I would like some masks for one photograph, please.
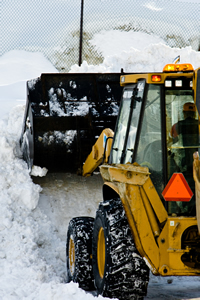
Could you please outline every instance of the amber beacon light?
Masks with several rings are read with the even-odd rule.
[[[194,69],[192,65],[190,64],[168,64],[163,68],[163,72],[190,72],[194,71]]]

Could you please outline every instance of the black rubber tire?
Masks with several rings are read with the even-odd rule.
[[[93,268],[95,285],[98,293],[103,296],[111,298],[116,298],[125,300],[142,299],[146,295],[149,278],[149,269],[144,261],[137,251],[135,247],[133,239],[123,207],[120,199],[113,199],[99,205],[94,223],[93,242],[92,246]],[[98,250],[98,241],[100,241],[99,232],[103,230],[100,228],[103,228],[105,240],[105,258],[102,260],[105,261],[104,272],[101,272],[101,267],[99,268],[98,264],[101,260]]]
[[[67,235],[66,250],[66,260],[67,270],[68,282],[72,281],[78,283],[80,288],[88,291],[95,290],[94,285],[94,280],[92,266],[92,238],[93,230],[94,218],[86,217],[78,217],[72,219],[69,223]],[[73,247],[70,246],[70,240],[72,241]],[[71,259],[70,256],[74,255],[74,258]]]

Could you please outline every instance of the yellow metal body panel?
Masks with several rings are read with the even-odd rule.
[[[143,186],[144,190],[148,196],[151,200],[151,204],[153,209],[155,212],[158,219],[160,223],[161,224],[165,222],[168,217],[168,215],[160,199],[159,195],[158,195],[150,178],[148,178],[148,179]]]
[[[143,253],[143,257],[145,257],[156,273],[159,267],[159,250],[157,246],[156,242],[149,218],[145,208],[141,194],[141,189],[139,186],[126,184],[123,187],[122,183],[119,190],[122,202],[124,206],[126,212],[126,207],[129,206],[132,218],[134,221],[134,228],[131,227],[134,237],[135,242],[136,240],[135,235],[135,231],[137,231],[139,239],[137,248],[140,253]],[[122,193],[123,195],[125,197],[122,197]]]
[[[144,195],[146,194],[142,187],[149,179],[149,171],[147,167],[142,167],[129,164],[122,165],[103,165],[100,167],[100,171],[103,178],[108,185],[107,181],[113,183],[117,186],[119,193],[121,199],[129,222],[130,227],[132,231],[137,248],[141,255],[146,258],[154,273],[156,274],[159,267],[159,251],[155,238],[155,232],[158,231],[159,227],[155,217],[150,220],[147,211],[149,204],[146,196]],[[159,198],[158,209],[162,204]],[[151,209],[151,213],[155,214]],[[152,227],[154,230],[153,232]]]
[[[119,195],[119,190],[116,184],[111,182],[106,182],[105,181],[104,186],[108,186],[110,188],[114,191],[115,191],[115,193]]]
[[[114,134],[112,130],[108,128],[106,129],[104,129],[93,147],[91,152],[87,158],[83,166],[83,171],[82,175],[86,177],[91,175],[92,173],[102,162],[105,154],[105,162],[107,162],[108,158],[109,157],[112,145],[112,139],[108,139],[107,141],[106,150],[105,152],[105,147],[106,139],[108,138],[112,138]]]
[[[197,221],[196,218],[182,217],[169,217],[155,188],[150,178],[150,174],[148,168],[132,164],[127,164],[107,165],[105,164],[100,167],[100,171],[106,185],[115,190],[119,195],[126,213],[127,217],[134,239],[136,247],[140,254],[146,261],[154,275],[170,276],[173,275],[200,275],[200,269],[195,269],[187,266],[182,262],[181,257],[184,253],[188,253],[189,249],[181,249],[181,237],[183,233],[188,227],[197,225]]]
[[[170,77],[171,78],[177,78],[181,76],[187,77],[192,79],[194,75],[194,72],[182,73],[179,72],[175,73],[164,73],[160,72],[162,73],[142,73],[134,74],[122,75],[120,78],[120,84],[121,86],[125,86],[129,84],[137,83],[138,80],[145,79],[147,84],[164,84],[165,80]],[[152,75],[160,75],[161,77],[161,81],[155,82],[157,81],[152,81]],[[195,71],[196,73],[196,70]]]
[[[185,253],[189,252],[189,249],[181,249],[181,237],[184,231],[189,227],[197,224],[196,218],[192,217],[169,217],[158,239],[158,243],[160,251],[160,263],[159,273],[164,276],[173,275],[200,275],[200,269],[191,268],[185,265],[181,260],[181,256]]]

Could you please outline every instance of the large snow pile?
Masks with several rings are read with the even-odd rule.
[[[21,158],[19,143],[23,117],[25,100],[25,81],[39,76],[43,72],[56,72],[55,68],[39,53],[30,53],[19,51],[11,51],[0,58],[0,103],[1,107],[0,118],[0,204],[1,208],[0,229],[0,299],[5,300],[33,299],[86,300],[94,299],[95,295],[81,291],[75,283],[66,284],[65,257],[65,240],[60,237],[56,226],[49,217],[38,205],[41,190],[40,186],[33,183],[29,175],[26,164]],[[119,54],[107,56],[101,66],[89,66],[85,61],[81,67],[72,66],[72,72],[109,72],[119,71],[121,67],[126,71],[161,71],[164,64],[172,61],[177,55],[181,55],[181,61],[190,62],[196,67],[200,64],[200,54],[190,48],[182,49],[172,49],[162,44],[155,45],[153,36],[144,50],[135,48],[140,39],[138,35],[131,45],[124,40],[124,49]],[[106,38],[105,33],[102,37],[101,44],[103,44],[103,37]],[[77,209],[74,205],[74,214]],[[160,285],[157,279],[155,284]],[[96,42],[99,48],[98,38]],[[62,211],[58,217],[62,216]],[[176,284],[178,285],[178,278]]]
[[[100,34],[95,35],[91,42],[93,44],[97,43],[96,50],[104,54],[105,58],[102,64],[97,66],[93,65],[88,65],[86,61],[83,62],[81,66],[75,65],[72,66],[70,72],[120,72],[121,68],[123,68],[124,72],[162,72],[164,66],[169,63],[171,63],[179,54],[181,59],[180,63],[191,63],[195,69],[200,66],[200,53],[194,50],[190,47],[180,49],[178,48],[171,48],[163,43],[165,42],[156,36],[137,32],[127,32],[123,33],[116,30],[106,32],[102,31],[102,35]],[[123,34],[123,39],[121,43],[121,37]]]
[[[65,263],[65,240],[60,240],[56,233],[56,229],[47,216],[41,212],[38,203],[41,189],[39,185],[34,184],[31,179],[26,164],[21,158],[19,143],[23,120],[26,88],[25,82],[29,79],[37,77],[43,72],[56,72],[56,69],[39,53],[29,53],[22,51],[12,51],[1,57],[0,62],[0,74],[1,82],[0,89],[1,97],[0,144],[0,204],[1,208],[0,229],[0,299],[4,300],[13,299],[67,299],[93,299],[92,295],[86,293],[78,288],[76,284],[63,284],[66,280]],[[16,105],[18,101],[22,101],[24,105]]]
[[[113,54],[113,45],[115,50],[114,54],[119,56],[123,52],[132,48],[134,48],[140,51],[144,49],[149,46],[152,42],[153,39],[155,45],[156,44],[161,43],[165,44],[164,40],[157,36],[153,34],[149,34],[142,32],[127,31],[111,30],[109,31],[102,31],[98,33],[95,34],[90,42],[94,49],[101,53],[103,57],[112,56]]]

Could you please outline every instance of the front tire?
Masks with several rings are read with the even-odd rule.
[[[123,207],[120,199],[114,199],[100,204],[96,214],[94,226],[92,250],[94,279],[98,294],[111,298],[117,298],[121,300],[138,299],[142,299],[146,295],[149,276],[149,270],[144,261],[137,251],[135,247],[133,239]]]
[[[94,219],[89,217],[76,217],[78,218],[73,218],[70,222],[68,227],[66,249],[66,260],[67,268],[68,282],[72,281],[78,283],[80,288],[87,290],[94,290],[94,280],[92,266],[92,239],[93,227]]]

